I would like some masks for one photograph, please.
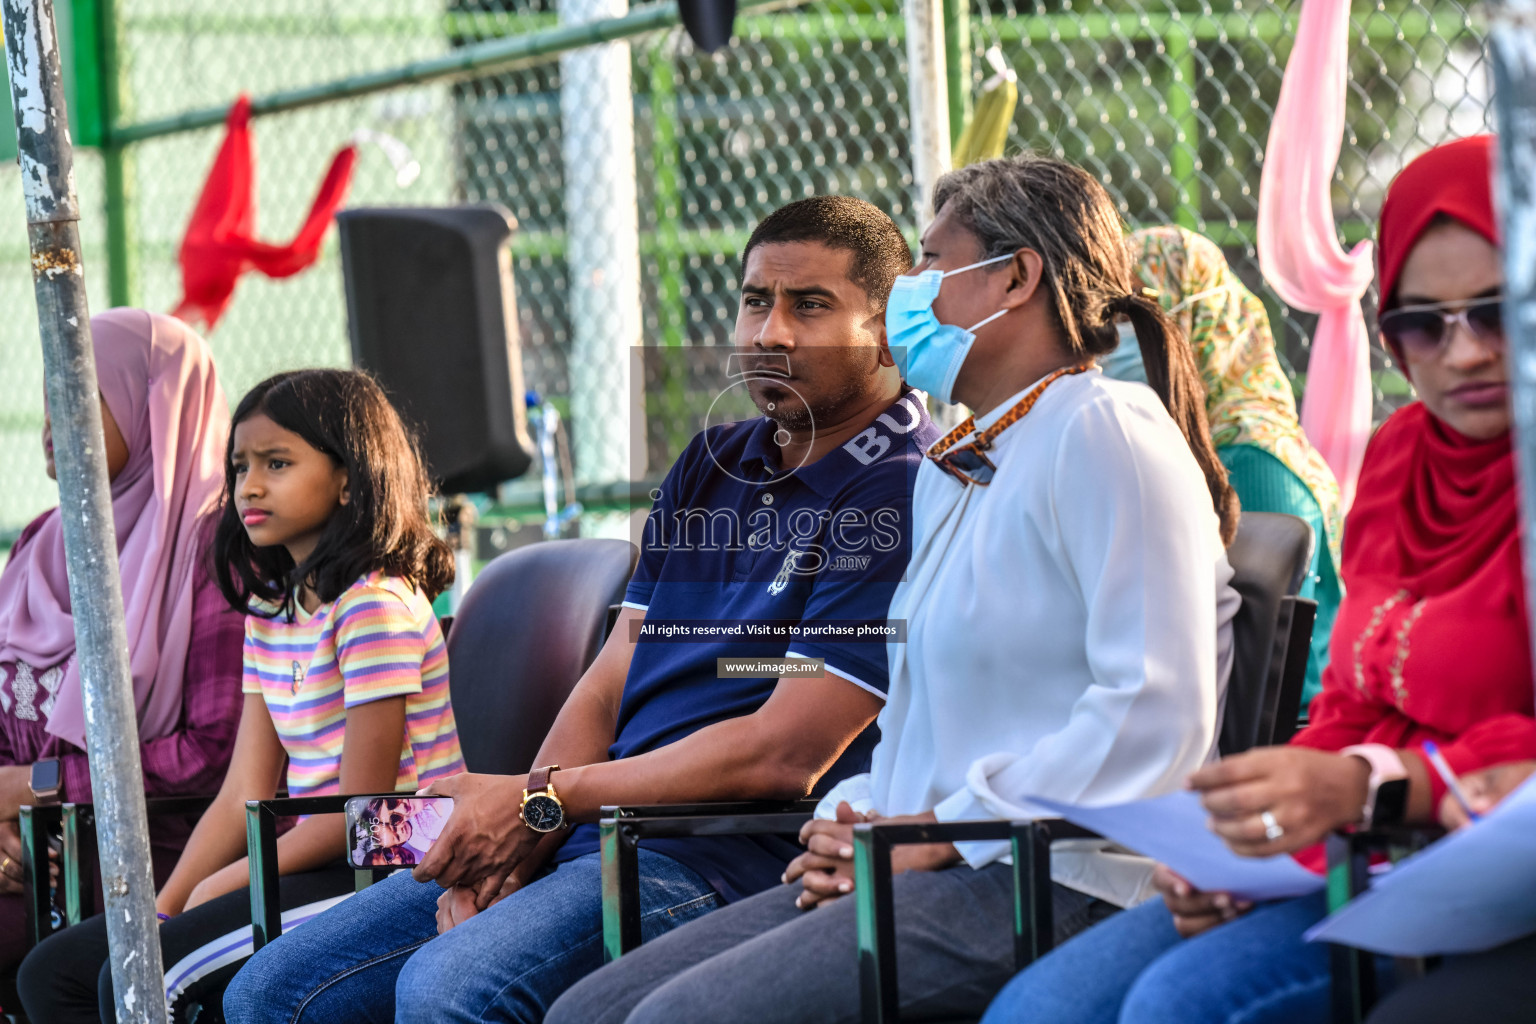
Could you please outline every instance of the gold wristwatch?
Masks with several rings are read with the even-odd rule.
[[[552,782],[552,774],[559,769],[558,764],[534,769],[528,776],[519,812],[523,821],[531,830],[541,833],[555,832],[566,824],[564,807],[557,795]]]

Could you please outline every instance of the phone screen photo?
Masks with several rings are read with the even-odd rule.
[[[453,799],[446,797],[420,797],[401,795],[385,797],[353,797],[346,802],[345,809],[350,863],[359,868],[412,867],[421,861],[441,832],[453,809]]]

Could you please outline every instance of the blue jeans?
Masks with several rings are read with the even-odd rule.
[[[1261,904],[1246,915],[1187,940],[1180,938],[1160,898],[1114,916],[1065,943],[1014,978],[993,1001],[981,1024],[1046,1021],[1065,1024],[1327,1024],[1330,1014],[1330,946],[1303,941],[1302,934],[1326,914],[1325,895]],[[1380,979],[1388,984],[1391,972],[1389,959]]]
[[[602,965],[600,855],[590,854],[564,864],[440,937],[436,932],[436,904],[442,889],[433,883],[416,883],[406,871],[370,887],[271,944],[252,957],[226,990],[224,1006],[228,1024],[321,1024],[517,1021],[538,1022],[561,992]],[[642,849],[639,854],[643,938],[651,939],[721,905],[721,899],[699,875],[670,858]]]

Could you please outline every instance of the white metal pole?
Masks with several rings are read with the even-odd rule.
[[[630,352],[642,342],[639,238],[630,46],[619,40],[570,52],[561,56],[561,103],[570,306],[573,335],[569,367],[575,473],[580,483],[609,483],[627,480],[635,470],[631,460],[630,421],[638,399]],[[560,23],[575,24],[627,14],[627,0],[561,0]],[[638,444],[635,455],[643,459],[645,446]]]
[[[917,227],[921,232],[932,218],[932,191],[937,178],[950,168],[951,152],[943,9],[943,0],[905,0],[911,142]]]
[[[1505,272],[1505,325],[1524,536],[1536,536],[1536,416],[1536,0],[1507,0],[1492,5],[1489,36],[1494,104],[1498,128],[1498,161],[1495,169]],[[1533,632],[1536,636],[1536,544],[1525,544],[1525,578]]]
[[[951,167],[951,152],[945,31],[943,0],[904,0],[907,45],[910,131],[913,173],[915,226],[920,234],[933,218],[933,190],[937,179]],[[953,429],[967,412],[962,406],[942,403],[930,396],[928,404],[935,423],[943,430]]]
[[[94,357],[78,229],[79,212],[52,0],[3,0],[3,24],[45,372],[57,463],[61,518],[94,801],[116,1017],[119,1024],[164,1024],[167,1017],[132,676]]]

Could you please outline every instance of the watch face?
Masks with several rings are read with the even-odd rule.
[[[536,794],[529,797],[523,804],[522,815],[524,821],[530,829],[539,832],[551,832],[561,827],[564,822],[564,809],[557,800],[545,794]]]
[[[45,794],[55,792],[60,788],[61,767],[59,761],[52,759],[46,759],[35,763],[32,767],[30,783],[32,790],[37,794]]]

